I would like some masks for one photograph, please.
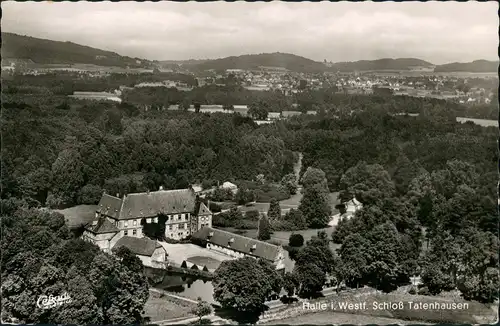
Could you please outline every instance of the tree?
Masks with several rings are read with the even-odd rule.
[[[198,322],[201,323],[203,317],[211,314],[213,309],[212,309],[211,305],[201,299],[201,297],[198,297],[196,307],[193,308],[191,312],[196,316],[199,318]]]
[[[327,195],[329,194],[328,183],[325,173],[320,169],[316,168],[308,167],[302,177],[301,182],[305,191],[318,185],[320,190],[322,194]]]
[[[365,248],[369,248],[371,244],[368,240],[357,233],[353,233],[345,239],[339,251],[341,257],[343,262],[341,266],[343,277],[347,286],[357,288],[365,284],[365,280],[367,276],[367,268],[370,261],[370,256]]]
[[[263,102],[260,102],[256,103],[251,103],[249,107],[248,114],[249,115],[258,120],[266,120],[268,115],[268,111],[266,108],[266,104]]]
[[[304,245],[304,237],[300,234],[296,234],[292,233],[289,238],[289,246],[296,247],[300,247]]]
[[[217,269],[214,274],[212,283],[214,287],[214,299],[218,301],[223,307],[234,309],[238,311],[253,314],[261,312],[264,303],[276,289],[275,281],[277,277],[277,272],[273,269],[266,268],[255,259],[250,257],[240,259],[224,261]]]
[[[400,275],[404,272],[401,267],[399,253],[400,246],[399,235],[395,226],[390,221],[377,226],[369,233],[367,237],[370,242],[370,261],[367,267],[368,283],[376,288],[386,292],[390,292],[396,289],[402,283],[409,280],[409,275]]]
[[[295,174],[291,173],[284,176],[281,181],[281,184],[285,186],[291,195],[295,195],[297,192],[297,179]]]
[[[285,221],[290,223],[298,230],[303,230],[307,228],[307,222],[304,217],[302,213],[299,209],[295,209],[291,208],[290,211],[285,214],[284,219]]]
[[[201,108],[201,104],[199,102],[195,102],[194,106],[196,114],[197,113],[199,113]]]
[[[262,215],[259,221],[258,238],[258,239],[263,241],[268,240],[271,238],[271,228],[270,224],[266,215]]]
[[[61,198],[63,203],[71,205],[76,197],[78,191],[83,184],[84,181],[83,176],[83,160],[78,152],[73,149],[66,149],[60,152],[56,160],[52,166],[53,181],[55,186],[53,189],[55,194]]]
[[[289,272],[286,272],[284,276],[283,277],[283,287],[287,293],[288,297],[293,297],[299,285],[299,280],[297,280],[297,275]]]
[[[341,191],[339,197],[343,200],[349,200],[355,197],[364,204],[370,204],[387,197],[391,197],[395,191],[395,186],[390,177],[389,173],[379,164],[368,165],[366,162],[362,161],[355,166],[347,170],[340,180]]]
[[[102,196],[103,192],[102,188],[96,185],[93,185],[90,184],[86,185],[79,191],[78,196],[78,202],[79,204],[83,204],[94,205],[98,203]]]
[[[331,209],[325,197],[321,186],[318,184],[313,187],[306,190],[303,197],[300,202],[299,209],[302,213],[307,223],[308,227],[315,228],[320,228],[326,226],[330,220]]]
[[[255,197],[254,192],[246,188],[240,187],[234,197],[234,199],[239,205],[243,205],[246,204],[255,200]]]
[[[280,220],[281,218],[281,210],[279,202],[276,198],[272,198],[270,204],[267,216],[268,216],[270,220]]]

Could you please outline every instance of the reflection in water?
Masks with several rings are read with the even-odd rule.
[[[187,276],[182,274],[169,272],[163,270],[148,268],[146,266],[146,275],[150,283],[151,287],[168,291],[169,292],[181,294],[184,297],[195,300],[199,297],[210,303],[216,303],[213,297],[213,287],[211,281],[210,281],[192,276]]]

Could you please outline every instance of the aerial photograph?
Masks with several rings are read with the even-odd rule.
[[[13,325],[376,325],[497,324],[500,282],[499,242],[499,4],[495,1],[396,2],[178,1],[138,2],[2,1],[1,37],[0,324]]]

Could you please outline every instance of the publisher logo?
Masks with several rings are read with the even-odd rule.
[[[37,307],[41,308],[42,309],[50,309],[68,303],[72,302],[72,300],[70,296],[65,292],[65,293],[59,296],[54,296],[50,295],[50,296],[43,295],[39,296],[38,300],[37,301]]]

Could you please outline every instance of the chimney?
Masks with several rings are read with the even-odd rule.
[[[162,191],[163,190],[163,186],[159,186],[159,191]]]

